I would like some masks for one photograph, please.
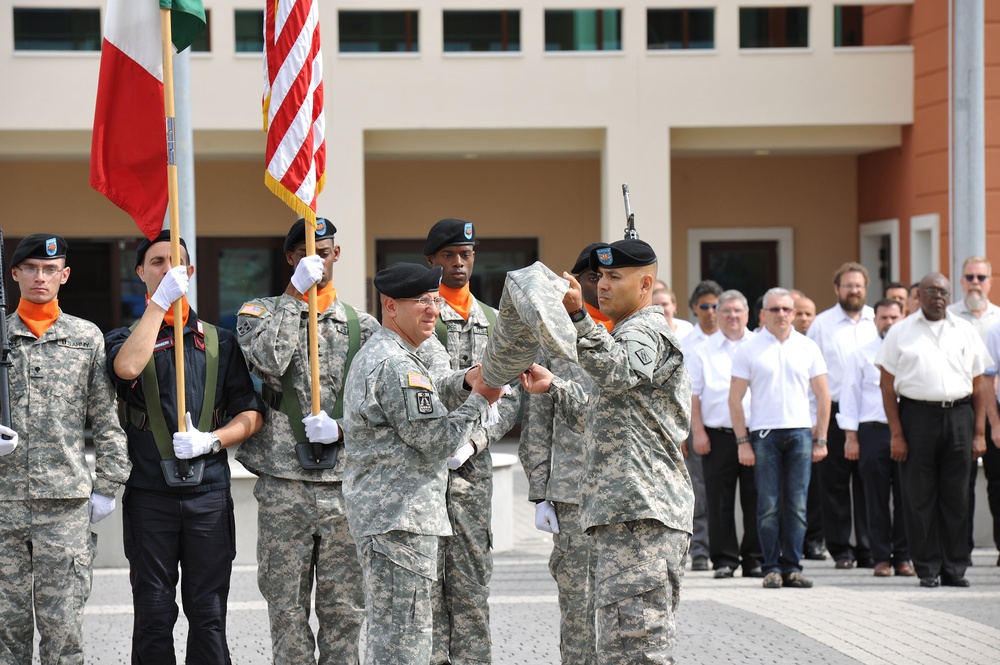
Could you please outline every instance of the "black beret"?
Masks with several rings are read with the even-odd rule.
[[[447,218],[439,221],[432,227],[426,239],[423,252],[425,256],[430,256],[444,247],[459,245],[475,245],[475,231],[473,223],[451,218]]]
[[[291,227],[286,236],[284,243],[284,251],[287,252],[296,246],[305,242],[305,218],[300,218]],[[318,217],[315,237],[317,241],[325,239],[332,239],[337,231],[336,227],[330,222],[326,218]]]
[[[590,260],[590,266],[591,270],[597,271],[599,267],[608,268],[643,266],[654,264],[657,260],[655,253],[647,242],[637,239],[625,239],[613,243],[600,245],[591,251]]]
[[[165,229],[161,231],[159,235],[152,241],[144,237],[138,245],[136,249],[136,262],[135,266],[139,267],[143,262],[145,254],[152,245],[159,242],[170,242],[170,231]],[[187,251],[187,246],[182,236],[179,240],[181,246]]]
[[[593,250],[598,247],[606,246],[606,243],[592,243],[583,249],[578,258],[571,271],[571,274],[575,275],[579,275],[584,272],[590,270],[590,256]]]
[[[26,259],[46,259],[66,258],[68,245],[64,238],[57,235],[45,233],[28,235],[17,246],[11,257],[11,266],[16,267]]]
[[[418,297],[427,292],[439,290],[443,268],[439,266],[434,268],[412,263],[400,262],[378,272],[374,277],[374,287],[383,295],[394,298],[409,298]]]

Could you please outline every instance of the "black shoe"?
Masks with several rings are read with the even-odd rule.
[[[751,568],[744,568],[742,575],[745,578],[763,578],[765,574],[760,566],[756,566]]]
[[[729,566],[724,565],[714,571],[713,577],[716,579],[720,579],[731,578],[734,576],[734,568]]]
[[[862,559],[859,558],[855,564],[857,568],[871,569],[875,568],[875,561],[869,557]]]
[[[997,564],[995,565],[1000,566],[1000,556],[998,556],[997,563]]]
[[[694,557],[692,560],[691,571],[707,571],[710,569],[709,562],[707,557]]]
[[[828,559],[821,546],[812,546],[806,548],[803,554],[805,559],[810,560],[822,561]],[[1000,561],[998,561],[998,565],[1000,565]]]
[[[919,583],[921,587],[930,588],[934,588],[939,586],[939,581],[937,577],[922,577]]]
[[[849,559],[838,559],[835,563],[835,569],[852,569],[854,566],[854,562]]]
[[[942,576],[940,583],[943,586],[967,588],[971,585],[967,578],[963,577],[954,578]]]

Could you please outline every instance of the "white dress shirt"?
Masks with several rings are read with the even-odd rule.
[[[993,363],[980,336],[971,324],[949,312],[941,321],[929,322],[920,310],[891,327],[875,358],[875,364],[894,376],[894,388],[897,395],[915,400],[932,401],[947,401],[961,399],[971,395],[973,390],[972,379],[984,373]]]
[[[700,325],[694,325],[691,331],[681,339],[680,338],[682,350],[686,356],[689,354],[693,353],[695,348],[710,336],[705,334]]]
[[[1000,372],[1000,325],[994,325],[989,330],[986,337],[986,346],[989,354],[994,362],[992,366],[993,370],[993,374]],[[1000,382],[998,382],[997,391],[998,401],[1000,401]],[[987,372],[989,375],[991,372]]]
[[[811,428],[813,424],[810,409],[809,394],[811,390],[811,379],[827,373],[826,363],[817,344],[803,335],[793,330],[784,342],[780,341],[764,327],[754,338],[739,346],[733,359],[732,376],[748,380],[751,393],[751,411],[748,430],[800,428]]]
[[[833,307],[818,314],[807,331],[808,337],[816,342],[822,352],[828,368],[827,378],[831,401],[839,402],[842,380],[848,359],[857,348],[879,337],[874,322],[874,310],[868,306],[864,306],[857,322],[850,318],[838,303]]]
[[[875,356],[883,341],[880,337],[858,348],[849,358],[843,379],[837,421],[841,429],[847,431],[857,431],[860,423],[867,422],[879,422],[884,424],[888,423],[883,404],[880,385],[881,371],[874,364]]]
[[[705,427],[720,428],[732,428],[732,422],[728,404],[732,372],[732,360],[738,348],[756,335],[747,329],[739,340],[729,340],[720,329],[699,345],[691,355],[685,357],[685,361],[691,381],[692,395],[698,396],[701,404],[701,417]],[[749,418],[750,408],[750,390],[743,398],[744,417]]]
[[[990,329],[1000,322],[1000,307],[990,302],[988,303],[985,311],[982,315],[977,317],[974,313],[969,310],[963,299],[948,306],[948,311],[962,319],[972,324],[985,342]]]
[[[676,326],[676,330],[672,331],[678,340],[684,340],[694,329],[693,324],[686,320],[674,318],[673,321]]]

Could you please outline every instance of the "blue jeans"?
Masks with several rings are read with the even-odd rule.
[[[755,456],[755,482],[757,490],[757,525],[764,560],[762,568],[765,573],[778,572],[784,575],[802,570],[800,563],[806,527],[806,507],[811,468],[812,451],[811,430],[807,428],[764,430],[751,432],[751,441]]]

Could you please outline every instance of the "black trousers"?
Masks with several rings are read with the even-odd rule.
[[[919,577],[964,577],[968,562],[968,476],[970,469],[972,439],[974,428],[974,411],[970,402],[946,409],[914,402],[901,397],[899,408],[903,433],[908,445],[908,458],[900,464],[904,498],[904,512],[906,531],[913,563]]]
[[[763,556],[757,530],[757,496],[753,468],[739,464],[734,432],[712,428],[705,428],[711,444],[711,453],[702,456],[706,494],[710,556],[715,570],[725,565],[737,569],[741,564],[745,573],[762,564]],[[735,504],[737,484],[743,520],[743,542],[738,541],[735,521]]]
[[[885,423],[868,422],[860,424],[858,434],[860,449],[858,468],[864,490],[869,531],[871,555],[875,562],[890,562],[894,564],[909,561],[910,555],[906,535],[903,511],[904,498],[902,489],[899,464],[891,459],[890,449],[891,435],[888,427]]]
[[[818,549],[822,550],[824,546],[824,538],[822,512],[822,496],[820,488],[820,478],[819,463],[814,463],[812,467],[807,497],[807,525],[803,550]]]
[[[864,492],[858,470],[858,462],[844,458],[845,435],[835,419],[840,407],[836,401],[831,404],[830,423],[828,429],[828,456],[819,463],[823,526],[827,549],[835,560],[849,559],[861,562],[871,558]],[[856,541],[856,547],[851,545],[852,527]]]
[[[180,566],[182,603],[189,625],[186,664],[227,665],[231,662],[226,637],[227,604],[233,560],[235,556],[235,528],[232,497],[229,489],[187,494],[126,488],[123,501],[124,550],[129,561],[134,610],[132,661],[134,665],[175,665],[173,630],[178,614],[175,598]]]
[[[986,434],[987,446],[985,455],[981,457],[987,486],[987,494],[988,504],[992,517],[994,546],[1000,551],[1000,450],[994,446],[991,440],[991,429],[988,419],[986,425]],[[970,551],[975,546],[973,530],[975,506],[975,489],[978,473],[978,461],[973,460],[970,468],[969,491],[969,541]]]

